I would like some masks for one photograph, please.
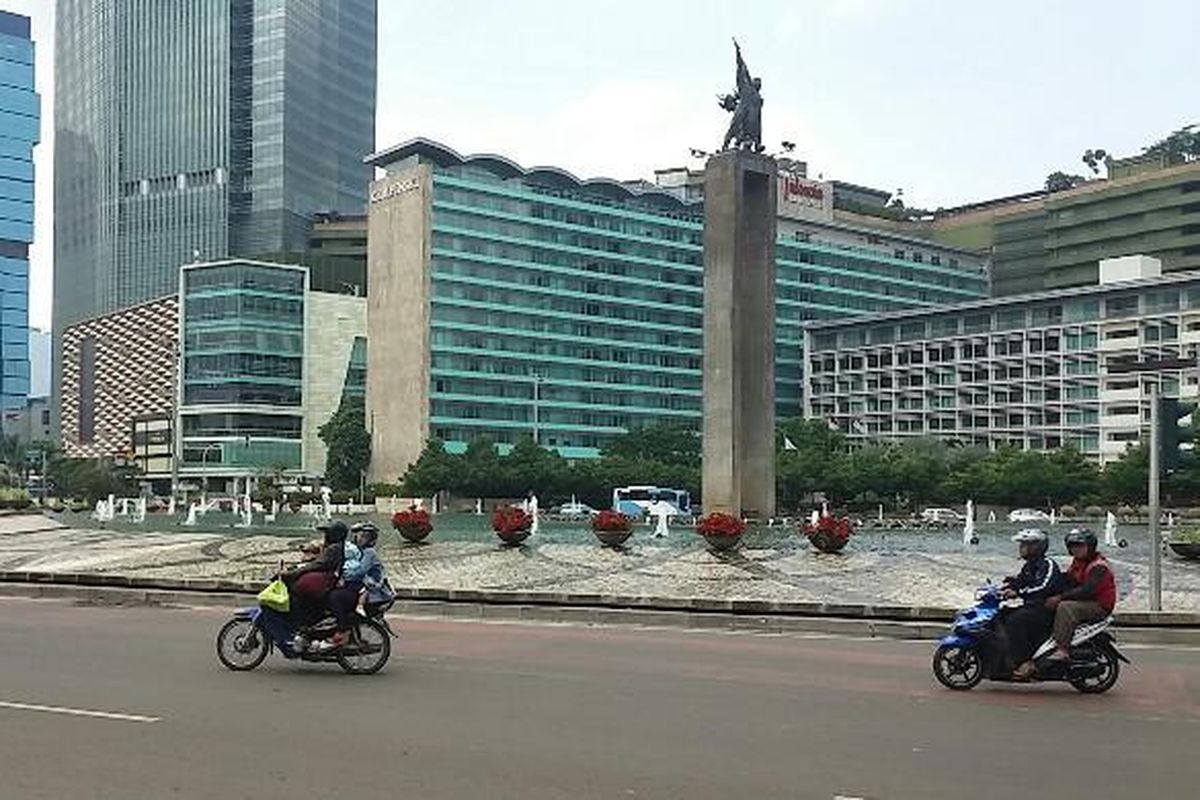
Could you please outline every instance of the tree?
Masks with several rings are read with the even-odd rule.
[[[1058,192],[1071,189],[1086,182],[1086,178],[1082,176],[1074,174],[1068,174],[1062,171],[1056,171],[1049,174],[1046,178],[1044,187],[1047,192]]]
[[[363,398],[351,397],[345,398],[338,409],[325,424],[319,428],[318,435],[327,447],[325,479],[334,491],[350,491],[358,488],[363,475],[370,464],[371,438],[365,426],[365,409]]]
[[[1105,494],[1114,500],[1127,503],[1138,504],[1145,502],[1147,496],[1149,467],[1149,450],[1145,444],[1128,447],[1118,460],[1107,465],[1103,473],[1103,483]]]
[[[1173,132],[1166,137],[1142,149],[1144,154],[1165,156],[1169,164],[1184,163],[1200,159],[1200,130],[1196,130],[1198,125],[1192,124],[1183,127]]]
[[[411,496],[431,496],[442,491],[453,491],[462,484],[461,465],[461,457],[447,453],[443,441],[432,437],[427,442],[420,456],[408,469],[401,480],[403,494]]]
[[[503,482],[500,460],[494,443],[489,437],[480,437],[469,444],[460,461],[461,472],[458,487],[466,496],[477,497],[499,497]]]
[[[1089,149],[1084,152],[1081,159],[1084,164],[1087,165],[1093,174],[1099,174],[1099,164],[1105,164],[1106,166],[1109,159],[1109,154],[1103,149]]]
[[[118,464],[110,459],[86,459],[56,458],[48,464],[47,470],[53,493],[59,497],[79,499],[91,503],[104,498],[111,494],[117,496],[134,496],[137,492],[137,470],[131,466]]]
[[[604,456],[635,461],[648,461],[682,465],[699,465],[701,458],[701,438],[694,428],[679,425],[663,424],[630,431],[610,442],[604,451]]]
[[[522,436],[516,443],[511,450],[501,461],[501,472],[502,482],[507,490],[503,493],[508,496],[522,496],[527,492],[532,491],[542,496],[555,494],[567,482],[562,479],[567,471],[567,462],[555,451],[549,450],[536,444],[531,436]]]

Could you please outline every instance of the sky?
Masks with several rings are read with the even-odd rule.
[[[1083,172],[1080,154],[1090,147],[1128,155],[1172,130],[1200,119],[1200,96],[1192,64],[1200,7],[1194,0],[1005,0],[610,0],[588,3],[553,0],[380,0],[377,144],[380,149],[417,136],[435,138],[463,153],[496,152],[527,165],[559,165],[582,177],[651,178],[654,168],[699,164],[688,151],[716,149],[728,121],[715,97],[734,88],[732,36],[738,37],[752,73],[763,78],[765,145],[774,152],[785,139],[797,143],[796,156],[809,161],[809,173],[903,192],[907,203],[934,209],[1034,189],[1053,171]],[[37,153],[37,240],[32,250],[31,324],[48,326],[50,314],[53,0],[0,0],[0,8],[32,16],[43,108],[43,137]]]

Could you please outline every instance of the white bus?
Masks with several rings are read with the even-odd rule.
[[[613,489],[612,509],[628,516],[637,517],[645,515],[653,504],[660,502],[668,504],[673,510],[673,516],[686,516],[691,514],[690,494],[685,490],[647,486],[628,486]]]

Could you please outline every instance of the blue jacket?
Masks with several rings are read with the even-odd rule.
[[[346,583],[361,582],[367,591],[367,602],[380,602],[391,598],[390,590],[386,586],[384,568],[373,547],[361,548],[360,558],[353,562],[347,562],[346,567],[343,572],[343,579]]]

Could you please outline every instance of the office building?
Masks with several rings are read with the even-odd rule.
[[[54,319],[57,348],[64,327],[175,292],[180,265],[196,261],[305,251],[312,216],[319,212],[363,213],[369,172],[361,157],[373,149],[376,72],[376,0],[181,0],[165,3],[118,0],[58,0],[56,67],[55,271]]]
[[[233,491],[239,482],[276,474],[309,479],[324,474],[326,450],[317,433],[346,397],[365,394],[366,300],[352,295],[312,291],[308,267],[238,260],[186,265],[177,271],[177,294],[70,326],[64,335],[63,451],[74,457],[129,457],[165,492],[175,471],[176,441],[181,448],[178,476],[192,484],[208,476],[213,489]]]
[[[1115,459],[1146,434],[1150,417],[1149,390],[1156,383],[1165,396],[1196,396],[1198,371],[1174,369],[1130,374],[1121,370],[1130,363],[1186,359],[1195,365],[1200,348],[1200,271],[1161,274],[1161,262],[1141,255],[1102,261],[1097,285],[970,302],[935,309],[900,311],[851,319],[812,322],[805,328],[808,386],[805,416],[827,420],[854,441],[932,437],[988,448],[1006,445],[1041,450],[1072,446],[1103,464]]]
[[[1100,260],[1136,254],[1146,254],[1161,261],[1165,272],[1200,270],[1200,161],[1174,162],[1162,157],[1141,156],[1109,162],[1107,179],[1095,180],[1062,192],[1034,192],[946,211],[929,225],[930,234],[942,241],[991,254],[993,295],[1000,296],[1095,284]]]
[[[28,321],[29,247],[33,240],[34,208],[34,180],[33,149],[39,140],[40,104],[34,81],[34,44],[31,39],[29,18],[0,10],[0,410],[24,409],[30,388],[29,332]]]
[[[571,458],[594,457],[613,436],[655,423],[676,422],[698,427],[701,407],[703,206],[672,187],[597,178],[583,181],[557,166],[527,169],[499,155],[462,156],[438,142],[418,138],[372,156],[367,162],[388,173],[371,187],[368,217],[369,330],[367,404],[374,423],[373,480],[396,480],[432,435],[457,451],[484,435],[506,448],[525,434]],[[806,320],[937,305],[987,296],[982,259],[925,242],[904,245],[924,249],[921,259],[898,257],[895,246],[820,240],[808,232],[831,202],[793,176],[780,176],[777,264],[776,405],[780,418],[802,413],[802,325]]]

